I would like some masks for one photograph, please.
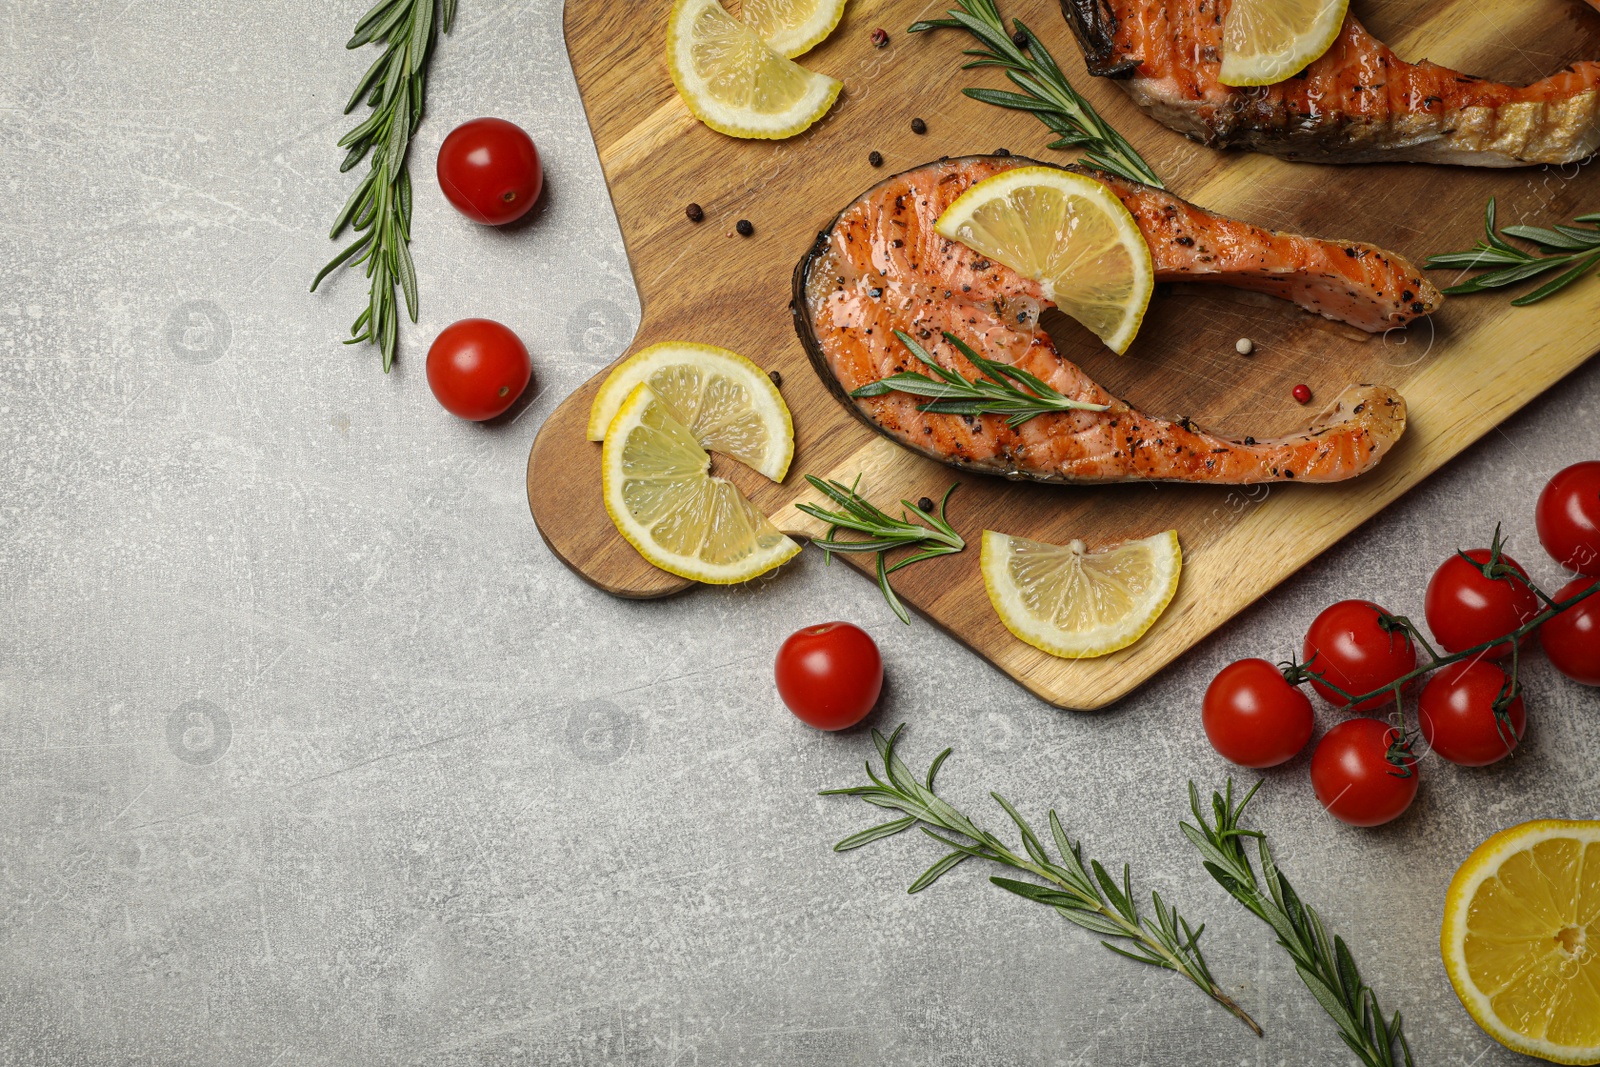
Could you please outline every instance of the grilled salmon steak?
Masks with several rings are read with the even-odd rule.
[[[1230,0],[1060,0],[1062,9],[1081,46],[1089,73],[1116,79],[1141,108],[1168,127],[1210,146],[1247,148],[1293,160],[1338,163],[1405,161],[1492,167],[1571,163],[1584,159],[1600,148],[1600,62],[1581,62],[1532,85],[1517,87],[1491,82],[1428,62],[1407,63],[1365,30],[1356,18],[1348,15],[1331,49],[1298,75],[1270,87],[1236,88],[1220,83],[1224,20]]]
[[[967,157],[935,162],[892,177],[846,207],[796,269],[794,309],[798,333],[820,377],[850,410],[878,432],[940,462],[993,474],[1052,482],[1179,481],[1224,484],[1288,481],[1333,482],[1355,477],[1374,466],[1405,430],[1406,404],[1393,390],[1371,385],[1349,386],[1308,432],[1274,440],[1231,440],[1206,433],[1186,419],[1174,422],[1144,414],[1115,398],[1059,353],[1038,317],[1050,305],[1038,284],[935,233],[935,221],[973,183],[1012,167],[1042,165],[1020,157]],[[1071,168],[1106,183],[1132,212],[1151,247],[1157,276],[1161,280],[1211,280],[1281,294],[1325,314],[1381,329],[1430,310],[1441,299],[1403,259],[1375,248],[1278,234],[1212,215],[1165,192],[1094,171]],[[1027,370],[1067,397],[1108,410],[1048,412],[1012,428],[1002,415],[966,416],[918,411],[927,400],[901,392],[857,398],[850,393],[902,371],[924,370],[894,334],[898,329],[915,338],[942,365],[973,381],[981,374],[943,335],[948,332],[987,358]]]

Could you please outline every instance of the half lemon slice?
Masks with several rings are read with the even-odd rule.
[[[837,25],[843,16],[846,0],[744,0],[741,9],[741,21],[773,50],[792,60],[823,41]]]
[[[625,400],[639,384],[646,383],[702,448],[734,458],[774,481],[782,481],[794,453],[792,417],[778,389],[766,372],[738,353],[712,346],[682,342],[664,342],[645,348],[616,367],[605,380],[592,405],[587,431],[589,441],[604,441],[609,425]]]
[[[843,86],[838,80],[802,68],[766,44],[758,35],[728,14],[716,0],[677,0],[671,14],[667,40],[667,64],[680,95],[695,117],[716,131],[741,138],[782,139],[802,132],[827,113]]]
[[[653,565],[685,578],[712,584],[730,584],[748,580],[782,564],[800,551],[800,545],[778,531],[764,514],[754,508],[731,482],[709,475],[710,456],[647,384],[639,384],[624,400],[607,430],[602,453],[603,492],[606,509],[620,533]]]
[[[983,535],[980,566],[991,603],[1007,628],[1021,640],[1055,656],[1074,659],[1102,656],[1123,648],[1138,640],[1163,612],[1176,591],[1183,559],[1175,530],[1091,553],[1080,540],[1061,547],[988,530]]]
[[[1327,52],[1338,38],[1348,11],[1349,0],[1233,0],[1223,22],[1223,57],[1218,77],[1224,85],[1243,87],[1271,85],[1291,78]]]
[[[1564,1064],[1600,1064],[1600,821],[1530,821],[1495,834],[1476,849],[1456,873],[1447,891],[1440,950],[1452,984],[1471,1017],[1491,1036],[1514,1051]]]
[[[1106,186],[1085,176],[1049,167],[1035,166],[1008,170],[974,184],[944,211],[934,227],[941,236],[965,245],[1039,283],[1047,296],[1061,311],[1084,325],[1117,353],[1125,352],[1138,331],[1154,289],[1154,273],[1149,249],[1132,215]]]

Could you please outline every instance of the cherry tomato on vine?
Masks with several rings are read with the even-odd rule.
[[[1346,720],[1333,728],[1320,740],[1312,756],[1311,775],[1314,792],[1326,811],[1349,825],[1369,827],[1389,822],[1408,809],[1418,790],[1418,772],[1415,758],[1397,751],[1398,764],[1390,760],[1390,753],[1400,736],[1398,730],[1384,721],[1363,717]]]
[[[882,659],[874,640],[861,628],[845,622],[830,622],[801,629],[785,640],[778,653],[775,668],[777,688],[783,701],[796,717],[815,728],[831,731],[842,730],[861,722],[878,701],[883,679]]]
[[[437,160],[437,178],[447,199],[468,218],[486,225],[502,225],[515,221],[530,210],[542,192],[543,176],[537,149],[528,134],[513,123],[497,118],[477,118],[454,128],[442,143]]]
[[[1600,576],[1600,461],[1588,461],[1572,465],[1559,472],[1549,481],[1539,497],[1536,510],[1536,525],[1541,542],[1557,563],[1588,576]]]
[[[1510,682],[1504,670],[1483,658],[1451,664],[1431,677],[1418,699],[1421,734],[1433,751],[1448,761],[1465,766],[1486,766],[1510,754],[1524,735],[1526,727],[1525,705],[1520,693],[1506,706],[1504,720],[1495,714],[1494,705]]]
[[[1209,684],[1203,700],[1202,721],[1209,740],[1218,753],[1233,763],[1253,768],[1275,767],[1294,757],[1309,740],[1315,724],[1310,699],[1299,689],[1289,684],[1275,665],[1263,659],[1253,658],[1229,664]]]
[[[516,401],[528,384],[532,371],[531,361],[526,348],[514,332],[500,323],[488,319],[472,318],[459,321],[442,330],[429,349],[426,362],[427,380],[434,395],[446,410],[464,419],[482,421],[499,416]]]
[[[1375,603],[1359,600],[1344,600],[1327,607],[1311,624],[1302,649],[1306,668],[1325,677],[1310,679],[1315,690],[1336,707],[1345,708],[1349,702],[1326,683],[1330,683],[1355,697],[1390,684],[1416,668],[1416,649],[1407,633],[1382,629],[1379,619],[1389,613]],[[1368,711],[1393,702],[1393,694],[1384,693],[1358,703],[1353,710]]]
[[[1541,643],[1549,660],[1565,676],[1584,685],[1600,687],[1600,593],[1595,593],[1542,624],[1539,629]],[[1564,602],[1583,592],[1600,579],[1584,576],[1565,585],[1555,596],[1556,602]]]
[[[1513,577],[1488,578],[1481,568],[1493,558],[1492,549],[1475,549],[1450,557],[1437,569],[1427,588],[1424,611],[1430,630],[1446,653],[1459,652],[1512,633],[1540,613],[1541,603],[1526,582],[1527,573],[1513,558],[1500,552],[1498,561],[1524,580]],[[1492,647],[1484,655],[1497,659],[1511,654],[1513,644],[1508,640]]]

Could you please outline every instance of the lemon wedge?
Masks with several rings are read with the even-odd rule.
[[[778,531],[766,516],[754,508],[732,483],[709,474],[710,456],[647,384],[638,384],[624,400],[607,429],[602,455],[603,495],[607,511],[619,531],[651,564],[683,577],[711,584],[730,584],[749,580],[782,564],[800,551],[800,545]]]
[[[794,453],[792,417],[780,393],[768,374],[740,354],[713,346],[681,342],[664,342],[645,348],[616,367],[606,379],[592,404],[587,431],[589,441],[604,441],[608,428],[624,401],[640,383],[646,383],[702,448],[734,458],[774,481],[782,481]]]
[[[1225,85],[1241,87],[1272,85],[1295,75],[1326,53],[1338,38],[1347,14],[1349,0],[1234,0],[1224,19],[1222,61],[1218,78]]]
[[[667,59],[670,73],[682,99],[696,118],[719,132],[740,138],[779,139],[796,135],[811,126],[828,111],[843,86],[838,80],[802,68],[766,44],[758,35],[728,14],[716,0],[678,0],[672,10],[667,38]]]
[[[1035,166],[1010,169],[975,184],[952,203],[936,221],[936,231],[1040,283],[1046,296],[1064,313],[1081,323],[1119,354],[1125,352],[1139,329],[1155,285],[1150,251],[1132,215],[1106,186],[1085,176],[1049,167]]]
[[[1441,939],[1442,960],[1457,994],[1472,1018],[1492,1037],[1514,1051],[1563,1064],[1600,1064],[1600,821],[1530,821],[1495,834],[1476,849],[1456,873],[1447,891]]]
[[[823,41],[839,23],[844,13],[846,0],[744,0],[741,9],[741,21],[776,53],[791,59],[803,54]]]
[[[984,532],[979,564],[991,603],[1007,628],[1021,640],[1055,656],[1075,659],[1102,656],[1126,647],[1141,637],[1168,606],[1177,588],[1182,561],[1177,534],[1173,530],[1091,553],[1080,540],[1061,547],[988,530]]]

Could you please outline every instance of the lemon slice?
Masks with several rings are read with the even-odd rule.
[[[1011,169],[974,184],[943,212],[934,227],[940,235],[968,246],[1041,284],[1046,296],[1064,313],[1083,324],[1119,354],[1125,352],[1139,329],[1153,291],[1154,275],[1150,251],[1133,217],[1110,189],[1089,177],[1048,167],[1036,166]]]
[[[602,453],[603,492],[606,509],[620,533],[653,565],[685,578],[713,584],[729,584],[746,581],[776,567],[800,552],[800,545],[778,531],[764,514],[754,508],[731,482],[709,475],[710,457],[647,384],[640,384],[627,396],[607,430]]]
[[[1055,656],[1074,659],[1102,656],[1126,647],[1143,635],[1166,608],[1176,591],[1182,560],[1175,530],[1094,552],[1077,540],[1063,547],[987,530],[983,535],[980,566],[990,600],[1004,625],[1021,640]]]
[[[587,431],[589,441],[603,441],[608,427],[625,400],[639,383],[647,383],[702,448],[733,457],[774,481],[782,481],[793,455],[793,429],[791,415],[772,379],[748,359],[724,348],[681,342],[664,342],[645,348],[615,368],[603,384],[592,405]]]
[[[804,69],[766,45],[756,34],[729,15],[716,0],[678,0],[672,11],[667,40],[667,59],[671,76],[684,102],[699,121],[724,134],[745,138],[778,139],[798,134],[820,119],[829,109],[843,86],[837,80]]]
[[[1530,821],[1495,834],[1476,849],[1456,873],[1447,891],[1441,939],[1442,956],[1452,984],[1470,1015],[1488,1034],[1513,1051],[1564,1064],[1600,1064],[1600,821]]]
[[[1224,85],[1244,87],[1276,84],[1296,74],[1327,52],[1337,39],[1347,14],[1349,0],[1234,0],[1223,21],[1223,56],[1218,78]]]
[[[844,12],[846,0],[744,0],[741,9],[741,21],[776,53],[792,59],[808,51],[824,40],[838,24]]]

